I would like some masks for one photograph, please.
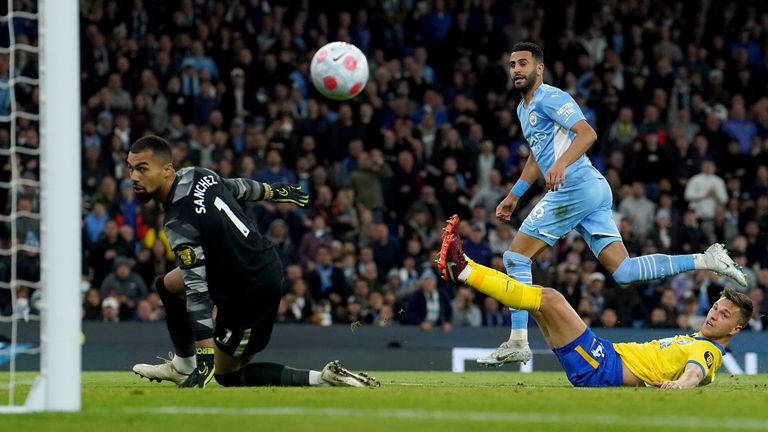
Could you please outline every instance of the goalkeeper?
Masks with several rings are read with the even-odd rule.
[[[331,385],[361,387],[377,387],[379,382],[363,373],[357,375],[345,369],[337,362],[330,362],[321,371],[301,370],[271,363],[250,363],[253,356],[264,349],[269,342],[280,300],[283,274],[281,262],[272,244],[261,236],[238,202],[262,200],[306,206],[309,196],[298,186],[287,184],[267,184],[245,179],[224,179],[214,172],[196,167],[174,171],[169,143],[158,136],[146,136],[133,143],[126,162],[137,199],[144,204],[154,199],[166,211],[164,228],[170,244],[178,259],[179,267],[156,281],[155,285],[165,307],[167,325],[175,351],[170,361],[158,365],[136,364],[133,371],[151,380],[170,380],[182,387],[204,387],[214,378],[221,386],[286,386]],[[211,318],[212,302],[217,308],[216,322]]]

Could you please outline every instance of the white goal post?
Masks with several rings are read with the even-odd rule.
[[[81,311],[80,288],[81,258],[81,192],[79,4],[77,0],[38,0],[39,57],[40,61],[40,227],[42,304],[40,308],[40,368],[39,375],[23,405],[0,405],[0,413],[40,411],[79,411],[81,407]],[[9,29],[14,21],[13,0],[7,0]],[[11,29],[9,56],[15,53],[13,34]],[[15,111],[11,112],[11,126],[15,125]],[[13,85],[13,69],[8,84]]]

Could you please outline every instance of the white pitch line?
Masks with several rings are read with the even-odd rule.
[[[247,407],[237,408],[215,407],[192,407],[168,406],[166,407],[138,407],[126,408],[122,411],[137,414],[208,415],[275,416],[284,416],[288,415],[316,417],[359,417],[385,419],[428,420],[441,420],[454,421],[467,420],[480,422],[519,423],[556,423],[606,425],[627,425],[647,427],[668,427],[702,429],[729,429],[766,430],[768,426],[768,419],[736,417],[732,418],[720,417],[703,418],[699,416],[624,416],[613,414],[588,414],[566,413],[466,411],[423,410],[411,409],[380,409],[321,408],[301,407]],[[112,410],[97,410],[107,412],[115,412]]]

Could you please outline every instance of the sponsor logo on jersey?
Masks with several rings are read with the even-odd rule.
[[[198,214],[205,214],[206,210],[204,198],[205,198],[205,193],[209,187],[213,185],[218,183],[213,175],[207,175],[199,179],[195,185],[193,192],[193,196],[195,197],[194,203],[196,207],[194,211]]]
[[[566,119],[571,117],[575,112],[575,107],[573,103],[574,102],[567,102],[567,103],[560,107],[557,111],[557,115]]]
[[[706,361],[707,368],[711,369],[714,363],[714,356],[712,352],[710,351],[706,351],[704,355],[705,363]]]
[[[181,246],[174,251],[177,257],[181,262],[185,266],[190,266],[195,263],[197,259],[196,254],[193,247],[187,245],[185,246]]]

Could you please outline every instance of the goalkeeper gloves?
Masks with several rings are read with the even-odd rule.
[[[283,183],[276,183],[270,185],[269,195],[266,200],[277,203],[287,203],[294,204],[300,207],[306,206],[309,200],[308,194],[302,191],[300,185],[295,185]]]
[[[203,389],[214,377],[215,370],[214,361],[214,347],[208,347],[206,348],[196,348],[196,358],[197,366],[196,368],[179,387],[184,388],[198,387]]]

